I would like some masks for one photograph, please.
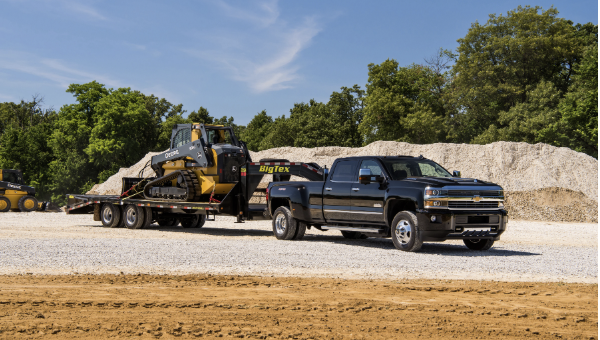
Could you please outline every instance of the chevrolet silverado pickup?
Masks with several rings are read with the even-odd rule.
[[[424,157],[398,156],[361,156],[337,159],[323,181],[295,181],[273,182],[267,187],[267,209],[264,214],[272,216],[273,231],[276,238],[284,240],[297,240],[303,237],[307,228],[314,228],[318,230],[339,230],[345,238],[356,239],[371,237],[391,237],[396,249],[413,252],[420,249],[423,242],[440,242],[452,239],[461,239],[470,250],[489,250],[506,229],[507,213],[504,207],[504,189],[496,184],[469,178],[461,178],[459,170],[451,173],[435,162]]]

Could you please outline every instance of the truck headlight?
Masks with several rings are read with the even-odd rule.
[[[427,200],[423,203],[425,203],[425,208],[440,208],[449,206],[447,201],[435,200]]]

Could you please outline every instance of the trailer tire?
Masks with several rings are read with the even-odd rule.
[[[20,198],[18,202],[18,206],[20,211],[23,212],[29,212],[34,211],[38,209],[38,201],[35,197],[27,195]]]
[[[158,219],[157,222],[161,227],[173,227],[178,225],[180,221],[175,218],[161,218],[163,219]]]
[[[124,210],[123,216],[125,219],[125,226],[130,229],[141,229],[144,224],[144,214],[145,212],[143,208],[132,204],[127,204]]]
[[[118,210],[120,218],[120,220],[116,228],[121,228],[125,227],[125,219],[123,206],[119,205],[115,205],[115,206]]]
[[[144,209],[144,220],[142,228],[143,229],[147,228],[152,224],[153,220],[153,216],[152,209],[149,207],[144,207],[141,209]]]
[[[8,212],[11,208],[11,203],[9,199],[3,196],[0,196],[0,212]]]
[[[191,215],[184,219],[181,219],[180,223],[183,228],[200,228],[204,225],[205,221],[205,215]]]
[[[108,203],[104,203],[101,207],[100,215],[102,224],[106,227],[113,228],[118,227],[122,219],[121,212],[119,206],[115,206],[114,204]]]
[[[298,221],[292,217],[291,211],[285,206],[281,206],[276,209],[273,215],[273,232],[276,238],[280,240],[292,240],[296,234],[298,226]]]

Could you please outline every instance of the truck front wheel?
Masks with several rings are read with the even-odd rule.
[[[276,238],[280,240],[292,240],[296,235],[298,225],[298,221],[292,217],[291,211],[285,206],[281,206],[274,211],[273,218],[273,231]]]
[[[463,240],[463,242],[469,249],[473,250],[477,250],[481,251],[488,250],[493,246],[494,242],[494,240],[488,239],[467,239]]]
[[[400,250],[411,252],[418,251],[422,245],[422,236],[418,224],[417,218],[415,214],[409,211],[403,211],[398,213],[397,213],[393,220],[391,227],[391,236],[395,247]]]

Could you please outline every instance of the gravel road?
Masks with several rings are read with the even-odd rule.
[[[209,273],[216,274],[307,276],[377,279],[466,279],[512,281],[553,281],[598,283],[598,223],[572,223],[509,221],[508,230],[489,252],[471,252],[459,241],[448,241],[444,243],[426,243],[418,254],[396,251],[390,239],[345,240],[337,231],[322,232],[310,229],[303,241],[278,241],[272,235],[270,221],[235,224],[233,218],[219,216],[215,222],[207,222],[202,229],[164,228],[155,225],[143,230],[115,229],[104,228],[89,215],[67,215],[63,213],[0,213],[0,274],[148,273],[161,274]]]

